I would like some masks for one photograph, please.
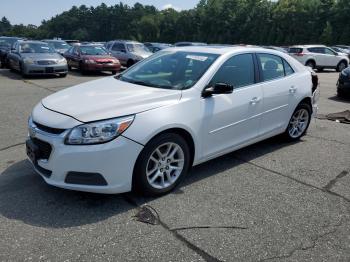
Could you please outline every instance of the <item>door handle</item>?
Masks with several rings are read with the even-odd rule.
[[[293,86],[291,86],[289,90],[290,93],[292,94],[296,93],[297,90],[298,89]]]
[[[254,105],[260,102],[262,100],[258,97],[255,97],[251,99],[250,104],[253,105]]]

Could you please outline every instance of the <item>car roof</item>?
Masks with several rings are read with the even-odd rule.
[[[312,48],[323,47],[327,47],[324,45],[293,45],[295,46],[290,46],[290,48]]]
[[[22,43],[35,43],[48,44],[46,42],[35,40],[20,40],[17,42]]]
[[[131,40],[113,40],[109,42],[113,42],[128,43],[133,43],[142,44],[142,43],[137,41]]]
[[[42,40],[40,41],[47,42],[66,42],[63,40],[49,39],[44,39],[46,40]]]
[[[244,46],[239,45],[235,46],[193,46],[175,47],[171,47],[164,50],[173,50],[191,52],[214,54],[222,55],[228,53],[236,53],[244,51],[251,52],[257,52],[272,53],[270,54],[277,53],[281,53],[280,51],[268,49],[263,48],[255,46]]]

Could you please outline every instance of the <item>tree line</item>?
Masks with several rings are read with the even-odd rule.
[[[69,10],[55,16],[48,20],[43,20],[40,26],[30,25],[12,25],[5,16],[0,20],[0,35],[19,36],[35,39],[59,37],[63,39],[77,39],[85,41],[105,41],[115,39],[130,39],[144,42],[148,41],[159,42],[195,41],[211,43],[234,44],[285,45],[315,43],[334,44],[350,44],[350,0],[280,0],[276,1],[266,0],[200,0],[196,7],[189,10],[177,11],[173,9],[159,10],[153,6],[137,3],[131,6],[121,3],[111,6],[103,4],[96,7],[74,6]]]

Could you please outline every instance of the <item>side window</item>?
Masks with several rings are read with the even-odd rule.
[[[284,68],[282,59],[278,56],[269,54],[258,54],[259,63],[261,64],[262,74],[263,81],[268,81],[270,80],[284,77]]]
[[[254,65],[253,58],[252,54],[244,54],[240,55],[237,55],[227,60],[221,67],[214,76],[211,82],[212,84],[219,83],[225,83],[233,85],[236,88],[245,86],[250,85],[255,83],[254,70]]]
[[[285,76],[288,76],[294,73],[294,71],[287,61],[286,62],[283,58],[284,72],[285,70]]]
[[[115,43],[112,48],[113,51],[125,51],[125,47],[124,44],[120,43]]]
[[[325,54],[330,55],[335,55],[335,54],[331,49],[325,48]]]

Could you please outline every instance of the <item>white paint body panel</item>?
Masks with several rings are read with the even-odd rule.
[[[79,85],[62,91],[43,99],[42,103],[48,110],[39,104],[33,111],[32,116],[36,122],[52,127],[69,129],[84,122],[88,122],[135,114],[135,118],[132,124],[122,135],[110,142],[101,145],[81,146],[69,146],[64,144],[65,133],[55,137],[38,134],[39,138],[52,144],[54,151],[47,162],[39,161],[39,165],[54,172],[50,179],[45,178],[47,183],[64,188],[101,193],[123,193],[131,190],[133,169],[137,158],[145,145],[160,132],[174,128],[179,128],[188,132],[193,139],[195,148],[194,166],[213,158],[280,133],[284,132],[293,112],[303,98],[312,98],[310,71],[290,56],[276,51],[257,48],[231,48],[217,49],[201,47],[185,47],[178,50],[214,53],[221,55],[193,87],[184,91],[160,89],[135,85],[119,81],[113,78],[106,78]],[[207,98],[202,98],[201,94],[204,87],[208,84],[215,73],[226,60],[234,55],[253,52],[279,55],[289,62],[295,72],[292,76],[235,89],[232,94],[214,96]],[[69,171],[94,172],[101,173],[108,183],[107,187],[99,186],[69,185],[64,183],[64,176]],[[67,114],[62,115],[51,110]]]

